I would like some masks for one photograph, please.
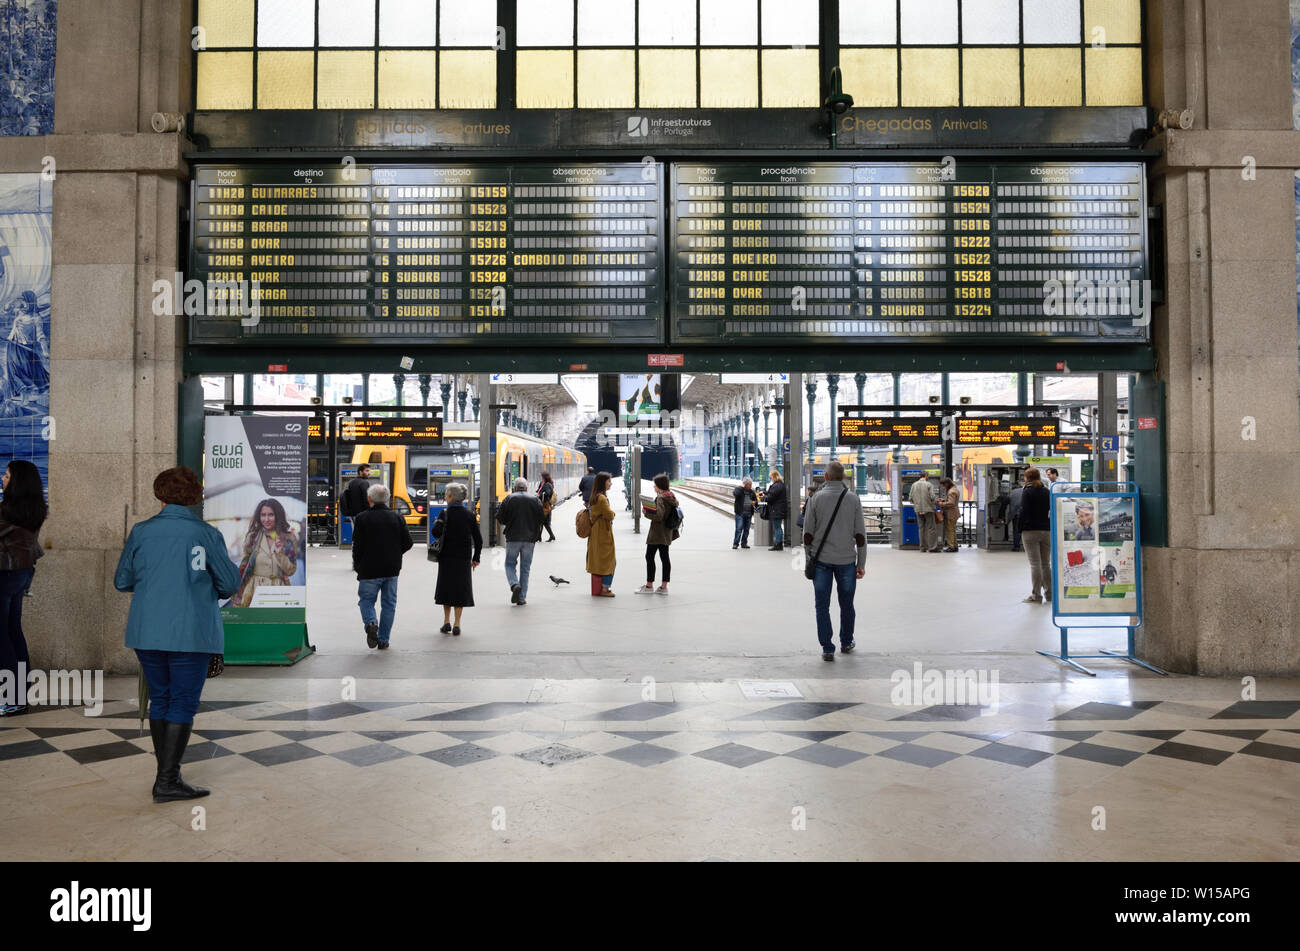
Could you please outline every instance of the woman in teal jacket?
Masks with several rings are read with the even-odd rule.
[[[149,686],[150,723],[158,769],[152,795],[156,803],[207,796],[208,790],[189,785],[180,777],[180,766],[189,738],[212,654],[224,653],[224,632],[218,601],[231,596],[241,583],[237,566],[229,559],[222,534],[190,512],[187,507],[200,503],[203,485],[193,471],[183,466],[163,471],[154,481],[154,495],[164,504],[161,513],[133,527],[115,572],[115,588],[133,594],[126,634],[126,646],[135,649]]]

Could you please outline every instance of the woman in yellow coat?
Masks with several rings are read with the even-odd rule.
[[[590,498],[589,511],[591,530],[587,546],[586,569],[591,575],[600,577],[601,583],[600,591],[596,591],[596,584],[593,578],[593,596],[614,597],[611,587],[616,563],[614,538],[611,524],[616,516],[606,496],[613,477],[609,473],[601,472],[595,478]]]

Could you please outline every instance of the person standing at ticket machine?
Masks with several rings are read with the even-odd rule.
[[[960,506],[960,491],[951,479],[945,477],[939,481],[943,496],[937,504],[943,512],[944,518],[943,522],[946,546],[942,551],[949,552],[957,552],[957,524]]]
[[[341,514],[347,517],[355,517],[368,509],[369,503],[367,494],[371,484],[369,480],[369,465],[363,462],[359,465],[357,476],[349,481],[341,496]]]
[[[918,550],[923,553],[940,551],[935,513],[936,509],[935,488],[928,478],[922,477],[913,482],[908,494],[908,500],[912,505],[916,516],[918,528]]]

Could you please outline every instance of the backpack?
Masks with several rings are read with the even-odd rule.
[[[578,511],[575,521],[575,530],[579,538],[590,538],[592,525],[589,510],[585,508]]]
[[[663,527],[669,531],[679,530],[684,521],[684,515],[679,505],[674,505],[665,514],[663,521]]]

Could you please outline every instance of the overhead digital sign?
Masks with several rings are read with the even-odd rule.
[[[1018,445],[1053,444],[1058,439],[1058,419],[1046,417],[957,417],[954,443],[958,445]]]
[[[1091,455],[1094,451],[1094,443],[1090,437],[1082,436],[1058,436],[1056,443],[1057,452],[1064,454],[1084,454]]]
[[[443,441],[443,428],[441,419],[431,418],[397,418],[341,417],[338,421],[339,430],[338,437],[341,441],[368,444],[404,444],[441,445]],[[323,423],[319,418],[310,420],[308,427],[309,439],[323,439]]]
[[[1152,303],[1147,275],[1145,172],[1141,164],[1057,163],[1010,165],[804,162],[781,165],[674,165],[672,172],[672,269],[671,334],[674,342],[710,343],[761,340],[770,344],[823,344],[829,340],[1033,340],[1145,342]]]
[[[399,342],[501,345],[532,339],[549,343],[660,343],[663,335],[663,276],[661,264],[662,166],[653,163],[614,164],[381,166],[199,165],[194,172],[189,278],[205,283],[208,307],[191,316],[191,343],[261,344],[287,341],[315,345]],[[231,299],[257,302],[256,311],[220,306]]]
[[[840,417],[838,421],[838,444],[848,446],[894,445],[899,444],[934,445],[941,442],[941,422],[938,418]]]
[[[936,418],[877,417],[842,417],[838,418],[837,443],[844,446],[936,445],[944,441],[944,419]],[[1057,442],[1058,422],[1055,418],[1037,417],[956,417],[951,432],[955,446],[1053,444]]]

